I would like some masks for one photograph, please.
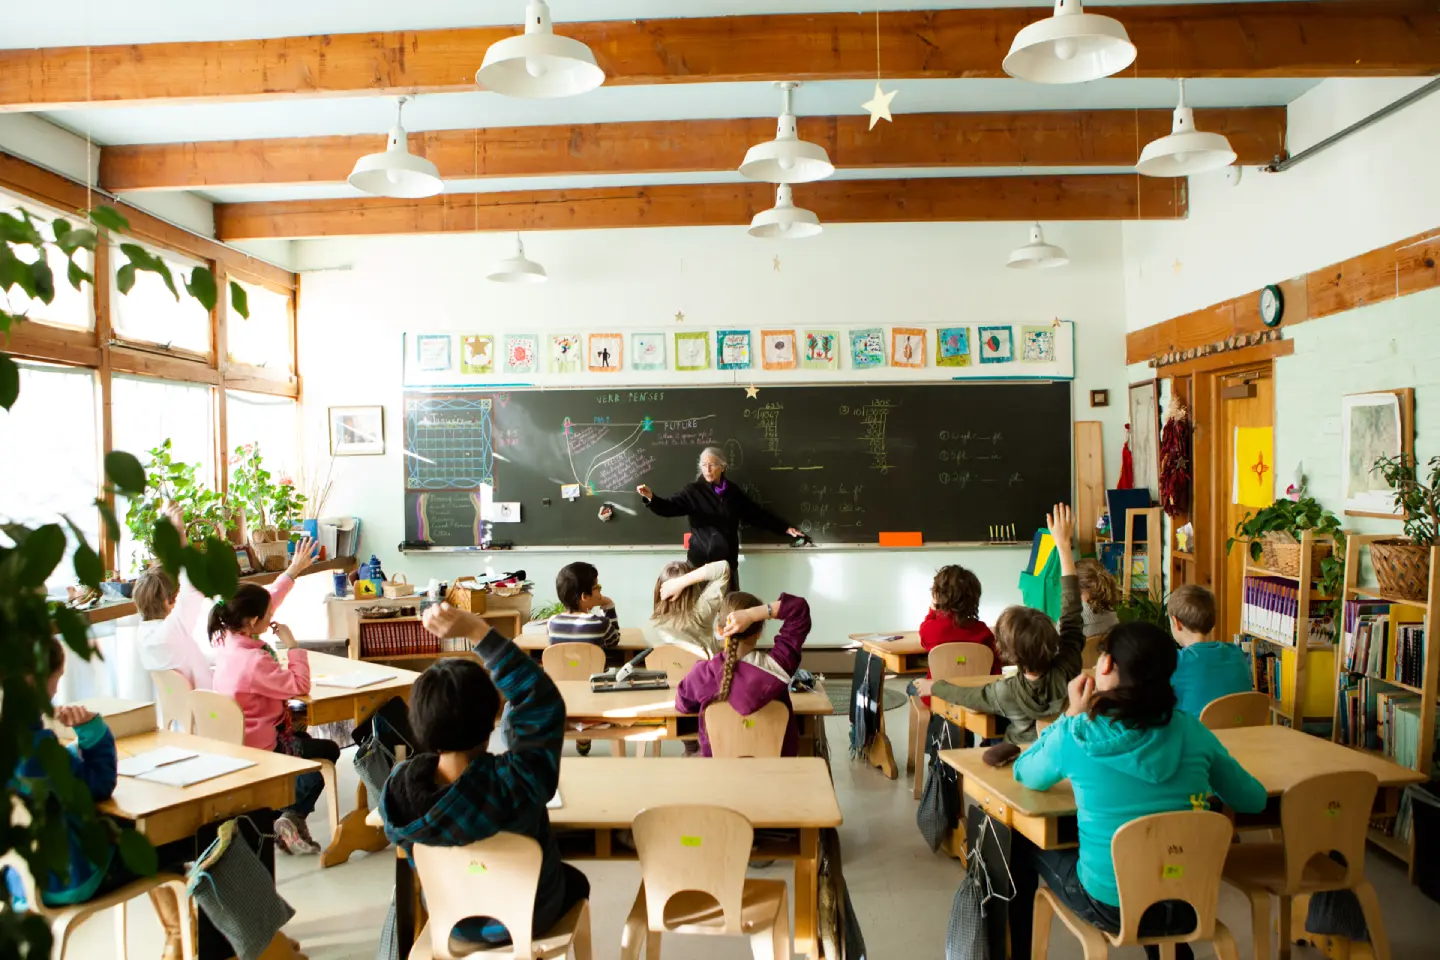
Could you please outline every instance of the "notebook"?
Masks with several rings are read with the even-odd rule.
[[[120,776],[137,777],[163,766],[191,759],[199,755],[194,751],[172,746],[165,746],[153,750],[120,759],[116,769]]]
[[[136,779],[177,787],[185,787],[254,766],[254,761],[218,755],[197,754],[189,759],[164,765],[138,775]]]
[[[357,671],[355,672],[316,676],[311,679],[313,685],[334,687],[344,689],[357,689],[393,679],[398,675],[394,673],[377,674]]]

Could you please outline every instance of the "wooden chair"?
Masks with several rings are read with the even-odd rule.
[[[655,648],[647,657],[645,664],[646,670],[664,670],[667,676],[667,681],[672,689],[677,688],[692,667],[702,659],[694,653],[676,644],[665,644]]]
[[[557,681],[588,681],[593,674],[605,672],[606,666],[605,650],[598,645],[584,642],[567,642],[548,645],[542,653],[542,668],[551,679]],[[627,745],[625,739],[617,737],[600,739],[608,739],[614,756],[624,758],[627,754]],[[588,742],[588,738],[581,738],[582,742]],[[639,750],[643,753],[645,747],[641,746]]]
[[[1120,900],[1121,931],[1117,934],[1106,934],[1069,911],[1049,887],[1040,888],[1034,901],[1033,960],[1047,960],[1052,917],[1057,915],[1081,942],[1086,960],[1108,956],[1111,947],[1157,945],[1164,957],[1174,958],[1174,944],[1210,941],[1220,960],[1238,960],[1238,947],[1232,934],[1216,917],[1220,880],[1231,838],[1231,824],[1222,814],[1203,811],[1187,811],[1151,815],[1128,822],[1112,839],[1112,854]],[[1188,934],[1140,938],[1138,931],[1140,920],[1148,907],[1170,899],[1190,903],[1199,919],[1196,929]]]
[[[753,827],[743,815],[722,807],[677,805],[649,808],[636,816],[632,827],[642,873],[642,883],[622,932],[620,960],[640,960],[642,946],[646,960],[659,960],[661,934],[748,937],[756,960],[789,960],[791,953],[788,895],[785,881],[746,878],[753,841]]]
[[[965,676],[989,675],[993,667],[994,654],[988,647],[974,643],[945,643],[929,651],[928,664],[930,675],[936,681]],[[907,770],[914,770],[913,797],[918,800],[922,792],[925,767],[925,741],[932,712],[919,696],[910,698],[910,731]]]
[[[408,960],[448,960],[469,955],[518,960],[564,957],[573,949],[576,960],[591,960],[591,922],[588,899],[578,902],[549,930],[537,937],[533,927],[533,915],[543,856],[540,845],[531,837],[501,832],[485,840],[458,847],[413,846],[413,861],[425,894],[428,919],[415,938]],[[490,947],[452,940],[449,934],[459,921],[480,914],[496,919],[510,932],[511,945]]]
[[[232,744],[244,745],[244,714],[238,703],[230,696],[210,690],[191,690],[188,700],[195,735]],[[333,840],[339,827],[337,775],[334,762],[317,758],[325,788],[324,795]]]
[[[1377,777],[1363,770],[1322,774],[1296,783],[1282,794],[1280,815],[1283,843],[1242,843],[1229,848],[1223,879],[1250,897],[1255,960],[1267,960],[1270,956],[1270,898],[1279,900],[1280,958],[1290,957],[1292,899],[1298,895],[1346,889],[1353,891],[1362,909],[1376,960],[1390,960],[1390,949],[1377,894],[1364,875],[1367,827],[1378,788]],[[1345,862],[1338,862],[1329,855],[1338,852]]]
[[[1271,721],[1271,706],[1274,702],[1266,694],[1252,691],[1232,694],[1216,698],[1204,707],[1199,717],[1203,725],[1212,730],[1269,725]]]
[[[160,729],[170,729],[173,725],[181,733],[191,733],[191,721],[189,696],[193,688],[190,682],[183,674],[173,670],[150,671],[150,676],[156,690]]]
[[[774,701],[749,716],[742,716],[727,702],[714,702],[704,709],[704,723],[713,757],[736,758],[777,758],[782,756],[784,738],[789,725],[790,713],[783,702]]]
[[[51,929],[53,938],[51,960],[63,960],[73,931],[95,914],[114,908],[115,912],[116,957],[120,960],[127,960],[127,903],[143,894],[154,896],[157,891],[167,888],[177,904],[181,948],[183,960],[191,960],[195,955],[191,911],[185,878],[174,874],[162,873],[132,881],[115,891],[80,904],[53,907],[44,905],[40,897],[38,886],[25,860],[13,851],[0,860],[0,866],[15,871],[30,910],[45,918]],[[17,799],[12,805],[12,824],[28,825],[30,821],[29,811]]]
[[[1082,654],[1082,671],[1093,671],[1101,654],[1101,645],[1106,633],[1086,638]]]

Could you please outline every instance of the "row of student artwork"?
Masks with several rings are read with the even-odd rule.
[[[569,334],[421,334],[414,337],[413,370],[428,376],[454,372],[465,376],[600,373],[631,371],[839,370],[847,353],[850,369],[952,367],[1013,362],[1048,363],[1056,360],[1054,325],[1014,326],[1009,325],[928,329],[899,327],[845,330],[823,329],[739,330]]]

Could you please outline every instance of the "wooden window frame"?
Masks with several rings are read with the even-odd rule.
[[[210,316],[210,355],[120,341],[115,337],[111,307],[112,270],[110,237],[102,229],[95,255],[93,292],[94,330],[83,330],[30,321],[15,324],[0,349],[16,358],[95,370],[100,463],[113,448],[113,376],[119,374],[211,385],[215,475],[212,479],[222,494],[228,490],[226,402],[227,390],[267,394],[302,401],[295,332],[297,276],[204,236],[188,232],[94,189],[17,158],[0,154],[0,189],[60,212],[72,211],[83,219],[89,202],[113,206],[130,222],[127,237],[154,248],[205,264],[215,273],[219,296]],[[227,361],[230,277],[283,294],[289,301],[291,374]],[[116,569],[118,547],[101,526],[99,552],[107,569]]]

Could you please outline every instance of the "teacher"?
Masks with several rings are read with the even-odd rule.
[[[656,496],[648,485],[640,485],[637,490],[651,512],[660,517],[687,517],[691,526],[687,556],[688,562],[697,569],[707,563],[724,559],[730,567],[730,590],[738,590],[739,525],[742,521],[780,535],[803,536],[800,531],[753,501],[734,483],[729,482],[725,475],[728,464],[722,451],[715,447],[706,447],[699,457],[699,478],[668,498]]]

